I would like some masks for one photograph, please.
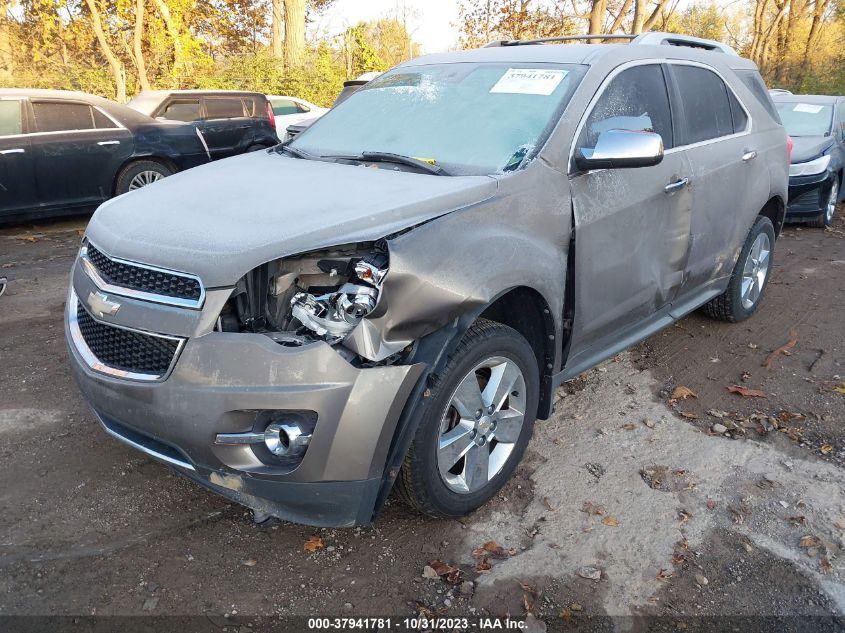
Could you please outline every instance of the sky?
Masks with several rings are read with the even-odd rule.
[[[326,14],[317,19],[313,27],[325,34],[332,35],[339,34],[347,28],[361,21],[367,21],[393,14],[402,13],[404,6],[407,17],[408,28],[414,40],[422,45],[424,53],[434,53],[448,50],[457,46],[458,34],[456,26],[458,16],[456,0],[336,0]]]

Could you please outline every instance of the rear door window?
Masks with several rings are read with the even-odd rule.
[[[748,117],[744,109],[735,95],[730,89],[728,92],[733,123],[733,129],[734,133],[739,133],[746,130],[748,122]]]
[[[302,112],[294,101],[290,100],[281,100],[277,99],[272,101],[273,112],[275,116],[280,116],[298,114]]]
[[[662,69],[658,64],[639,65],[625,70],[612,80],[600,97],[588,118],[582,131],[578,147],[594,148],[599,136],[603,132],[614,129],[655,132],[661,135],[665,150],[674,146],[670,107],[667,89]]]
[[[18,135],[22,133],[22,127],[21,104],[20,100],[0,100],[0,136],[5,136]]]
[[[681,143],[685,145],[714,139],[732,134],[734,129],[730,100],[728,94],[729,90],[723,81],[716,73],[701,67],[676,64],[671,67],[678,86],[683,110],[683,120],[681,132]]]
[[[32,106],[35,119],[35,127],[38,132],[53,132],[87,130],[95,128],[91,105],[77,103],[40,101],[33,101]]]
[[[206,115],[206,119],[223,119],[240,118],[244,117],[244,107],[240,98],[234,98],[229,97],[225,98],[205,98]]]
[[[172,101],[166,106],[159,116],[166,119],[171,120],[187,122],[193,122],[201,119],[200,104],[199,99],[182,99]]]

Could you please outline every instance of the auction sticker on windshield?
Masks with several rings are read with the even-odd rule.
[[[505,73],[491,89],[489,93],[551,95],[568,73],[566,70],[524,69],[509,68]]]
[[[822,105],[806,104],[801,103],[796,105],[792,111],[805,113],[817,114],[822,111],[823,107]]]

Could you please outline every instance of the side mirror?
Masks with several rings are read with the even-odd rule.
[[[595,148],[577,148],[575,160],[577,167],[582,170],[645,167],[657,165],[662,161],[664,154],[662,138],[658,133],[613,129],[600,133]]]

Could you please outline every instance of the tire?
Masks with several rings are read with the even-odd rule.
[[[115,190],[115,194],[118,195],[137,189],[174,174],[173,170],[158,161],[148,160],[141,160],[131,163],[123,168],[116,179]]]
[[[839,187],[839,176],[834,176],[829,195],[828,202],[823,211],[815,218],[807,223],[809,227],[818,228],[824,228],[831,225],[838,201]]]
[[[454,518],[463,516],[482,506],[503,487],[520,461],[532,434],[539,399],[539,370],[536,356],[525,338],[512,328],[480,318],[466,333],[449,359],[443,371],[436,376],[422,405],[421,419],[397,479],[396,490],[399,498],[421,513],[440,518]],[[497,384],[501,398],[490,398],[480,387]],[[449,465],[465,444],[466,450],[449,471]],[[481,398],[481,409],[471,412],[474,407],[473,394]],[[485,402],[498,401],[501,409],[492,411]],[[525,412],[519,425],[520,411]]]
[[[714,319],[732,322],[742,321],[750,317],[757,309],[769,280],[772,267],[775,239],[774,228],[770,219],[763,216],[758,216],[749,232],[739,256],[726,291],[703,306],[704,313]],[[763,248],[768,248],[768,253],[765,257],[765,261],[757,264],[752,256],[752,249],[755,253],[762,254],[755,249],[759,241]],[[751,280],[752,288],[744,285],[743,280]],[[760,272],[764,275],[760,283]]]

